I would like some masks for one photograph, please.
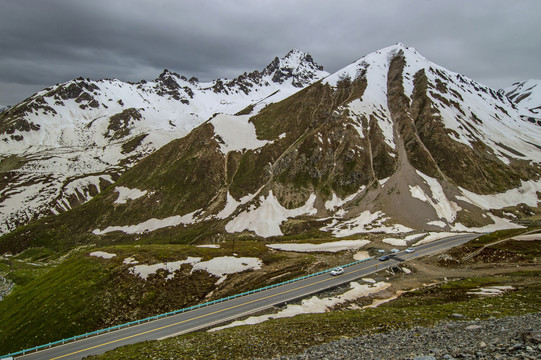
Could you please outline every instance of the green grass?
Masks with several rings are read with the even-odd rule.
[[[107,278],[108,270],[101,262],[77,257],[68,260],[59,267],[53,268],[37,277],[24,271],[16,271],[9,274],[17,285],[13,292],[0,302],[0,353],[4,353],[34,346],[55,340],[69,337],[96,327],[94,321],[98,316],[98,310],[102,307],[96,300],[96,294],[100,292]]]
[[[15,284],[14,290],[0,304],[0,354],[12,352],[115,325],[179,309],[221,297],[228,296],[304,275],[308,264],[315,260],[309,255],[288,255],[272,251],[259,241],[238,241],[221,243],[219,249],[180,245],[143,244],[133,245],[117,245],[101,248],[87,247],[68,253],[66,260],[52,256],[53,260],[42,266],[28,264],[25,260],[49,256],[49,252],[32,248],[8,260],[0,260],[0,272]],[[215,284],[217,277],[204,272],[191,272],[191,266],[184,265],[172,280],[166,280],[166,272],[159,272],[144,280],[129,273],[129,265],[123,263],[124,258],[133,257],[141,264],[152,264],[185,259],[189,256],[200,257],[203,261],[220,256],[230,256],[234,253],[244,257],[257,257],[263,260],[264,264],[273,268],[265,271],[229,275],[224,287],[217,289]],[[88,256],[90,252],[98,250],[116,254],[111,260]],[[205,297],[214,290],[214,298]]]

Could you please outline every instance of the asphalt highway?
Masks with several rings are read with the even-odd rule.
[[[255,313],[273,306],[283,304],[331,288],[347,283],[415,258],[441,252],[464,243],[479,235],[457,235],[425,244],[416,246],[414,252],[409,254],[404,251],[391,255],[389,260],[385,261],[371,260],[344,268],[344,274],[339,276],[332,276],[327,273],[294,282],[281,286],[182,313],[94,336],[17,357],[17,359],[31,360],[40,359],[61,359],[65,360],[80,359],[90,355],[100,354],[118,347],[143,341],[160,339],[194,331],[225,323],[246,315]]]

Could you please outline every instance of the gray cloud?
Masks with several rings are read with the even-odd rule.
[[[276,56],[282,56],[293,47],[308,52],[328,71],[336,71],[365,54],[399,42],[415,47],[430,60],[495,88],[509,86],[512,82],[532,78],[541,78],[541,69],[538,64],[541,53],[541,39],[538,35],[538,16],[541,12],[541,2],[534,0],[503,1],[499,0],[415,0],[362,1],[276,0],[224,0],[206,1],[182,0],[100,0],[88,1],[56,0],[1,0],[0,8],[0,104],[13,104],[47,86],[81,76],[95,79],[115,77],[128,82],[154,78],[165,68],[204,80],[235,76],[246,71],[263,68]]]

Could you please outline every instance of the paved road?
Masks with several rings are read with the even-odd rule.
[[[65,360],[78,359],[91,355],[100,354],[118,347],[147,340],[154,340],[190,332],[216,325],[277,305],[292,301],[352,281],[411,259],[418,257],[440,252],[466,242],[479,235],[457,235],[423,245],[417,246],[415,252],[408,254],[403,251],[395,254],[387,261],[370,260],[346,268],[343,275],[334,277],[326,273],[271,289],[215,304],[153,321],[80,340],[22,356],[16,359],[32,360],[37,359],[61,359]]]

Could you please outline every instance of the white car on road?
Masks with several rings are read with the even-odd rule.
[[[341,275],[344,273],[344,269],[341,267],[337,267],[330,271],[330,273],[332,276],[336,276]]]

